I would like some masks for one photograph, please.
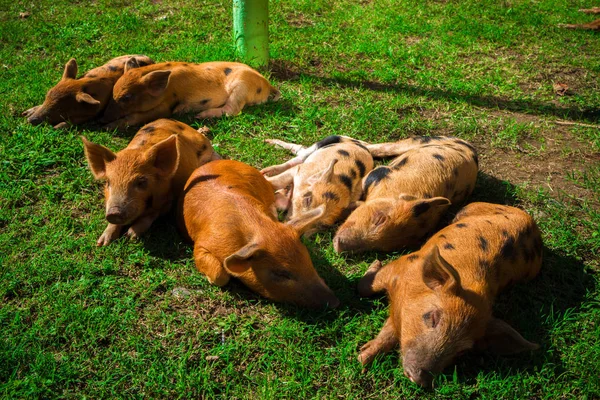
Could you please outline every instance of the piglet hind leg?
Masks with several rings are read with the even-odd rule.
[[[388,352],[392,350],[397,346],[399,342],[395,332],[394,326],[391,318],[388,318],[376,338],[368,342],[361,347],[358,357],[358,361],[364,366],[369,365],[378,354]]]
[[[196,244],[194,247],[194,257],[197,270],[204,274],[211,284],[221,287],[227,284],[231,277],[223,267],[221,262],[209,251],[200,245]]]
[[[122,225],[111,224],[109,223],[104,231],[97,241],[97,246],[105,246],[116,240],[120,236]]]
[[[246,104],[246,97],[247,89],[243,83],[238,83],[231,91],[227,100],[223,106],[219,108],[208,109],[196,115],[196,118],[200,119],[209,118],[217,118],[223,115],[232,116],[239,114]]]

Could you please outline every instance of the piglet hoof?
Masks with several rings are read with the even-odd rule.
[[[361,347],[359,354],[357,358],[360,363],[364,366],[370,364],[379,352],[378,347],[375,340],[371,340]]]
[[[62,122],[52,127],[55,129],[68,129],[70,126],[71,125],[67,122]]]
[[[102,234],[99,238],[96,243],[99,247],[108,245],[119,237],[120,231],[120,227],[115,225],[109,225]]]
[[[260,171],[263,175],[270,177],[277,175],[281,172],[282,172],[282,168],[281,167],[276,165],[277,166],[272,166],[265,168]]]
[[[40,106],[36,106],[24,111],[21,115],[25,117],[29,117],[35,113]]]
[[[377,273],[383,266],[380,260],[375,260],[369,267],[359,282],[357,287],[359,295],[362,297],[367,297],[371,296],[375,293],[372,288],[373,282]]]
[[[137,232],[132,225],[127,231],[125,235],[126,236],[131,240],[133,241],[137,241],[139,240],[142,233],[143,232]]]

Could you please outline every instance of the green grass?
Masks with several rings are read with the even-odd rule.
[[[357,280],[374,258],[393,260],[398,254],[337,255],[331,247],[332,232],[323,232],[306,241],[316,267],[344,304],[337,311],[317,312],[266,302],[235,282],[223,289],[210,286],[194,268],[190,247],[181,240],[168,218],[160,220],[139,243],[121,240],[103,249],[94,246],[104,227],[101,186],[93,180],[84,160],[79,134],[117,150],[125,146],[131,136],[81,128],[57,132],[46,126],[30,127],[19,113],[43,100],[46,90],[60,78],[65,61],[75,56],[82,72],[121,54],[144,53],[159,61],[233,60],[231,2],[144,1],[28,2],[0,0],[0,375],[0,398],[174,398],[178,397],[281,398],[582,398],[600,398],[600,262],[600,207],[598,203],[600,129],[553,124],[556,119],[598,125],[600,114],[600,39],[596,33],[558,29],[557,23],[579,23],[593,19],[576,11],[596,5],[590,1],[354,1],[300,0],[271,2],[271,64],[267,74],[283,95],[281,102],[245,109],[240,116],[208,122],[219,153],[261,167],[284,161],[289,155],[262,142],[271,137],[309,144],[330,134],[344,134],[375,142],[417,135],[453,134],[472,141],[481,150],[482,171],[473,199],[519,205],[534,215],[543,233],[546,253],[541,275],[531,283],[518,285],[500,296],[494,312],[543,347],[537,352],[504,359],[487,353],[465,355],[436,380],[436,390],[426,393],[404,378],[397,353],[380,356],[364,373],[356,358],[358,348],[376,335],[387,315],[386,299],[359,299],[354,290]],[[561,98],[553,93],[552,82],[567,83],[573,94]],[[174,288],[187,288],[189,295],[174,295]],[[18,16],[26,10],[32,14],[24,20]]]

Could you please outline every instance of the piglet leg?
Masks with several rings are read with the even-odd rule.
[[[358,357],[358,361],[364,366],[372,362],[373,359],[379,354],[388,352],[394,349],[398,344],[398,337],[397,339],[392,319],[388,318],[385,323],[380,332],[375,339],[371,340],[361,347]]]
[[[358,292],[361,297],[368,297],[384,290],[388,279],[388,273],[391,268],[383,268],[382,264],[379,260],[375,260],[370,266],[358,283]]]
[[[247,92],[246,85],[240,82],[232,89],[226,102],[223,107],[210,109],[200,112],[195,118],[199,119],[210,118],[216,118],[220,117],[224,114],[228,116],[234,116],[240,113],[246,104]]]
[[[25,111],[21,114],[22,116],[29,117],[35,113],[41,106],[39,105],[37,106],[35,106]]]
[[[144,216],[137,219],[128,230],[126,234],[129,237],[134,240],[138,239],[142,234],[146,232],[159,215],[154,214]]]
[[[118,238],[122,229],[122,225],[111,224],[109,223],[105,230],[97,241],[97,246],[105,246],[109,244]]]
[[[197,270],[206,276],[210,283],[221,287],[229,283],[230,277],[226,270],[223,268],[222,263],[207,250],[196,243],[194,247],[194,257]]]

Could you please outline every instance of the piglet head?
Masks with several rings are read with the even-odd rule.
[[[158,70],[149,72],[144,69],[139,69],[140,65],[136,59],[132,57],[126,62],[123,75],[114,85],[112,98],[109,103],[102,119],[103,122],[108,123],[127,115],[138,112],[144,112],[154,108],[163,102],[163,96],[168,84],[171,73],[169,70]]]
[[[279,302],[288,302],[303,306],[315,308],[330,307],[334,308],[339,305],[339,301],[319,276],[314,268],[308,251],[299,238],[308,225],[308,223],[290,225],[277,223],[278,229],[274,231],[257,231],[254,238],[246,245],[225,259],[223,265],[229,274],[241,280],[253,290],[266,297]],[[319,209],[312,212],[313,218],[318,218],[323,210]]]
[[[535,349],[539,346],[527,341],[506,323],[491,316],[490,303],[474,292],[463,288],[458,271],[440,255],[438,248],[434,248],[416,267],[422,278],[411,282],[403,286],[394,282],[388,289],[391,301],[392,316],[400,341],[404,373],[412,381],[423,387],[431,387],[434,377],[453,361],[460,354],[484,342],[493,349],[503,354]]]
[[[314,221],[312,225],[307,227],[304,234],[308,236],[315,232],[322,226],[329,226],[334,224],[340,217],[348,206],[349,201],[348,190],[336,177],[334,169],[337,159],[331,161],[328,167],[323,171],[318,172],[309,177],[301,187],[294,188],[292,203],[292,209],[288,213],[290,223],[303,223],[304,220],[311,219]],[[323,208],[323,212],[320,218],[314,219],[310,213],[319,208]]]
[[[426,199],[418,199],[406,195],[396,199],[375,199],[364,203],[357,207],[340,227],[334,238],[334,248],[337,252],[348,251],[358,252],[372,250],[389,251],[403,247],[417,245],[424,235],[433,228],[450,204],[448,199],[441,197]]]
[[[176,136],[174,135],[156,144],[144,152],[139,149],[125,149],[116,154],[105,147],[88,141],[86,138],[82,137],[85,150],[85,154],[94,177],[105,181],[105,194],[106,218],[109,223],[120,225],[126,225],[131,223],[139,217],[152,205],[154,200],[153,195],[159,187],[165,187],[175,173],[179,162],[179,155]]]
[[[97,82],[87,78],[76,79],[77,71],[77,64],[75,59],[71,59],[65,66],[64,72],[61,80],[52,88],[48,92],[44,102],[41,106],[33,108],[24,112],[23,115],[27,116],[28,122],[33,125],[37,125],[46,122],[52,125],[56,125],[62,122],[69,121],[73,123],[81,123],[89,120],[96,116],[101,110],[101,101],[108,101],[108,94],[105,88],[106,84],[101,81]],[[109,81],[108,86],[113,85]]]

